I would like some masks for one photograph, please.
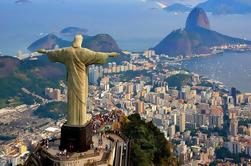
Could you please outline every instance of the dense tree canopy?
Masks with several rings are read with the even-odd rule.
[[[163,133],[151,122],[146,123],[143,119],[142,121],[141,118],[139,114],[134,114],[129,116],[127,121],[122,125],[122,131],[131,141],[131,158],[133,165],[138,166],[150,166],[148,165],[164,166],[168,165],[170,166],[174,166],[178,165],[176,158],[172,155],[172,146],[165,138]]]

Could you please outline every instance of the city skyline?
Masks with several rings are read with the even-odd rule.
[[[250,29],[251,3],[247,0],[116,0],[71,1],[67,0],[2,0],[0,6],[0,46],[0,166],[48,166],[53,165],[64,166],[68,165],[133,166],[194,166],[205,165],[212,166],[233,165],[251,165],[251,33]]]

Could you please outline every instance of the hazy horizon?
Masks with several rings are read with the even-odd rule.
[[[16,4],[12,1],[4,0],[0,2],[0,18],[1,22],[0,31],[4,32],[0,37],[0,52],[6,54],[15,55],[18,50],[26,51],[25,49],[34,41],[49,33],[53,33],[58,34],[59,31],[68,26],[74,26],[88,29],[88,34],[93,35],[103,33],[110,34],[117,42],[121,49],[135,51],[142,51],[154,46],[173,30],[184,27],[185,21],[188,13],[181,13],[177,15],[163,11],[159,7],[155,2],[143,2],[140,0],[118,1],[112,0],[105,0],[101,2],[97,0],[89,1],[77,1],[71,2],[68,0],[58,0],[54,1],[42,0],[37,0],[32,3],[26,4]],[[251,15],[233,15],[221,16],[209,15],[212,29],[225,34],[236,37],[245,38],[251,40],[251,31],[250,29],[251,23],[247,21]],[[194,3],[198,1],[196,1],[189,1]]]

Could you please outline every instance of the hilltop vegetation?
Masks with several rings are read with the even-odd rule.
[[[171,143],[166,140],[164,134],[151,122],[146,123],[143,119],[142,121],[141,118],[139,114],[134,114],[129,116],[125,122],[120,126],[122,126],[121,130],[124,135],[131,139],[131,162],[132,162],[134,166],[147,166],[151,165],[162,166],[174,166],[178,165],[178,163],[175,157],[173,156],[172,151],[172,147]]]
[[[191,82],[191,75],[183,74],[178,74],[167,78],[166,80],[168,83],[169,87],[176,87],[177,89],[181,89],[181,87],[186,85]]]

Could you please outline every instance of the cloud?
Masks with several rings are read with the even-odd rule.
[[[249,5],[251,5],[251,1],[249,0],[239,0],[239,1]]]
[[[160,2],[156,2],[157,5],[161,8],[166,8],[167,6],[167,5]]]
[[[174,3],[180,3],[188,5],[197,5],[198,3],[206,1],[207,0],[141,0],[142,2],[153,1],[154,1],[167,6]],[[242,0],[245,1],[250,1],[248,0]]]
[[[16,4],[28,4],[33,2],[30,0],[16,0],[15,3]]]

